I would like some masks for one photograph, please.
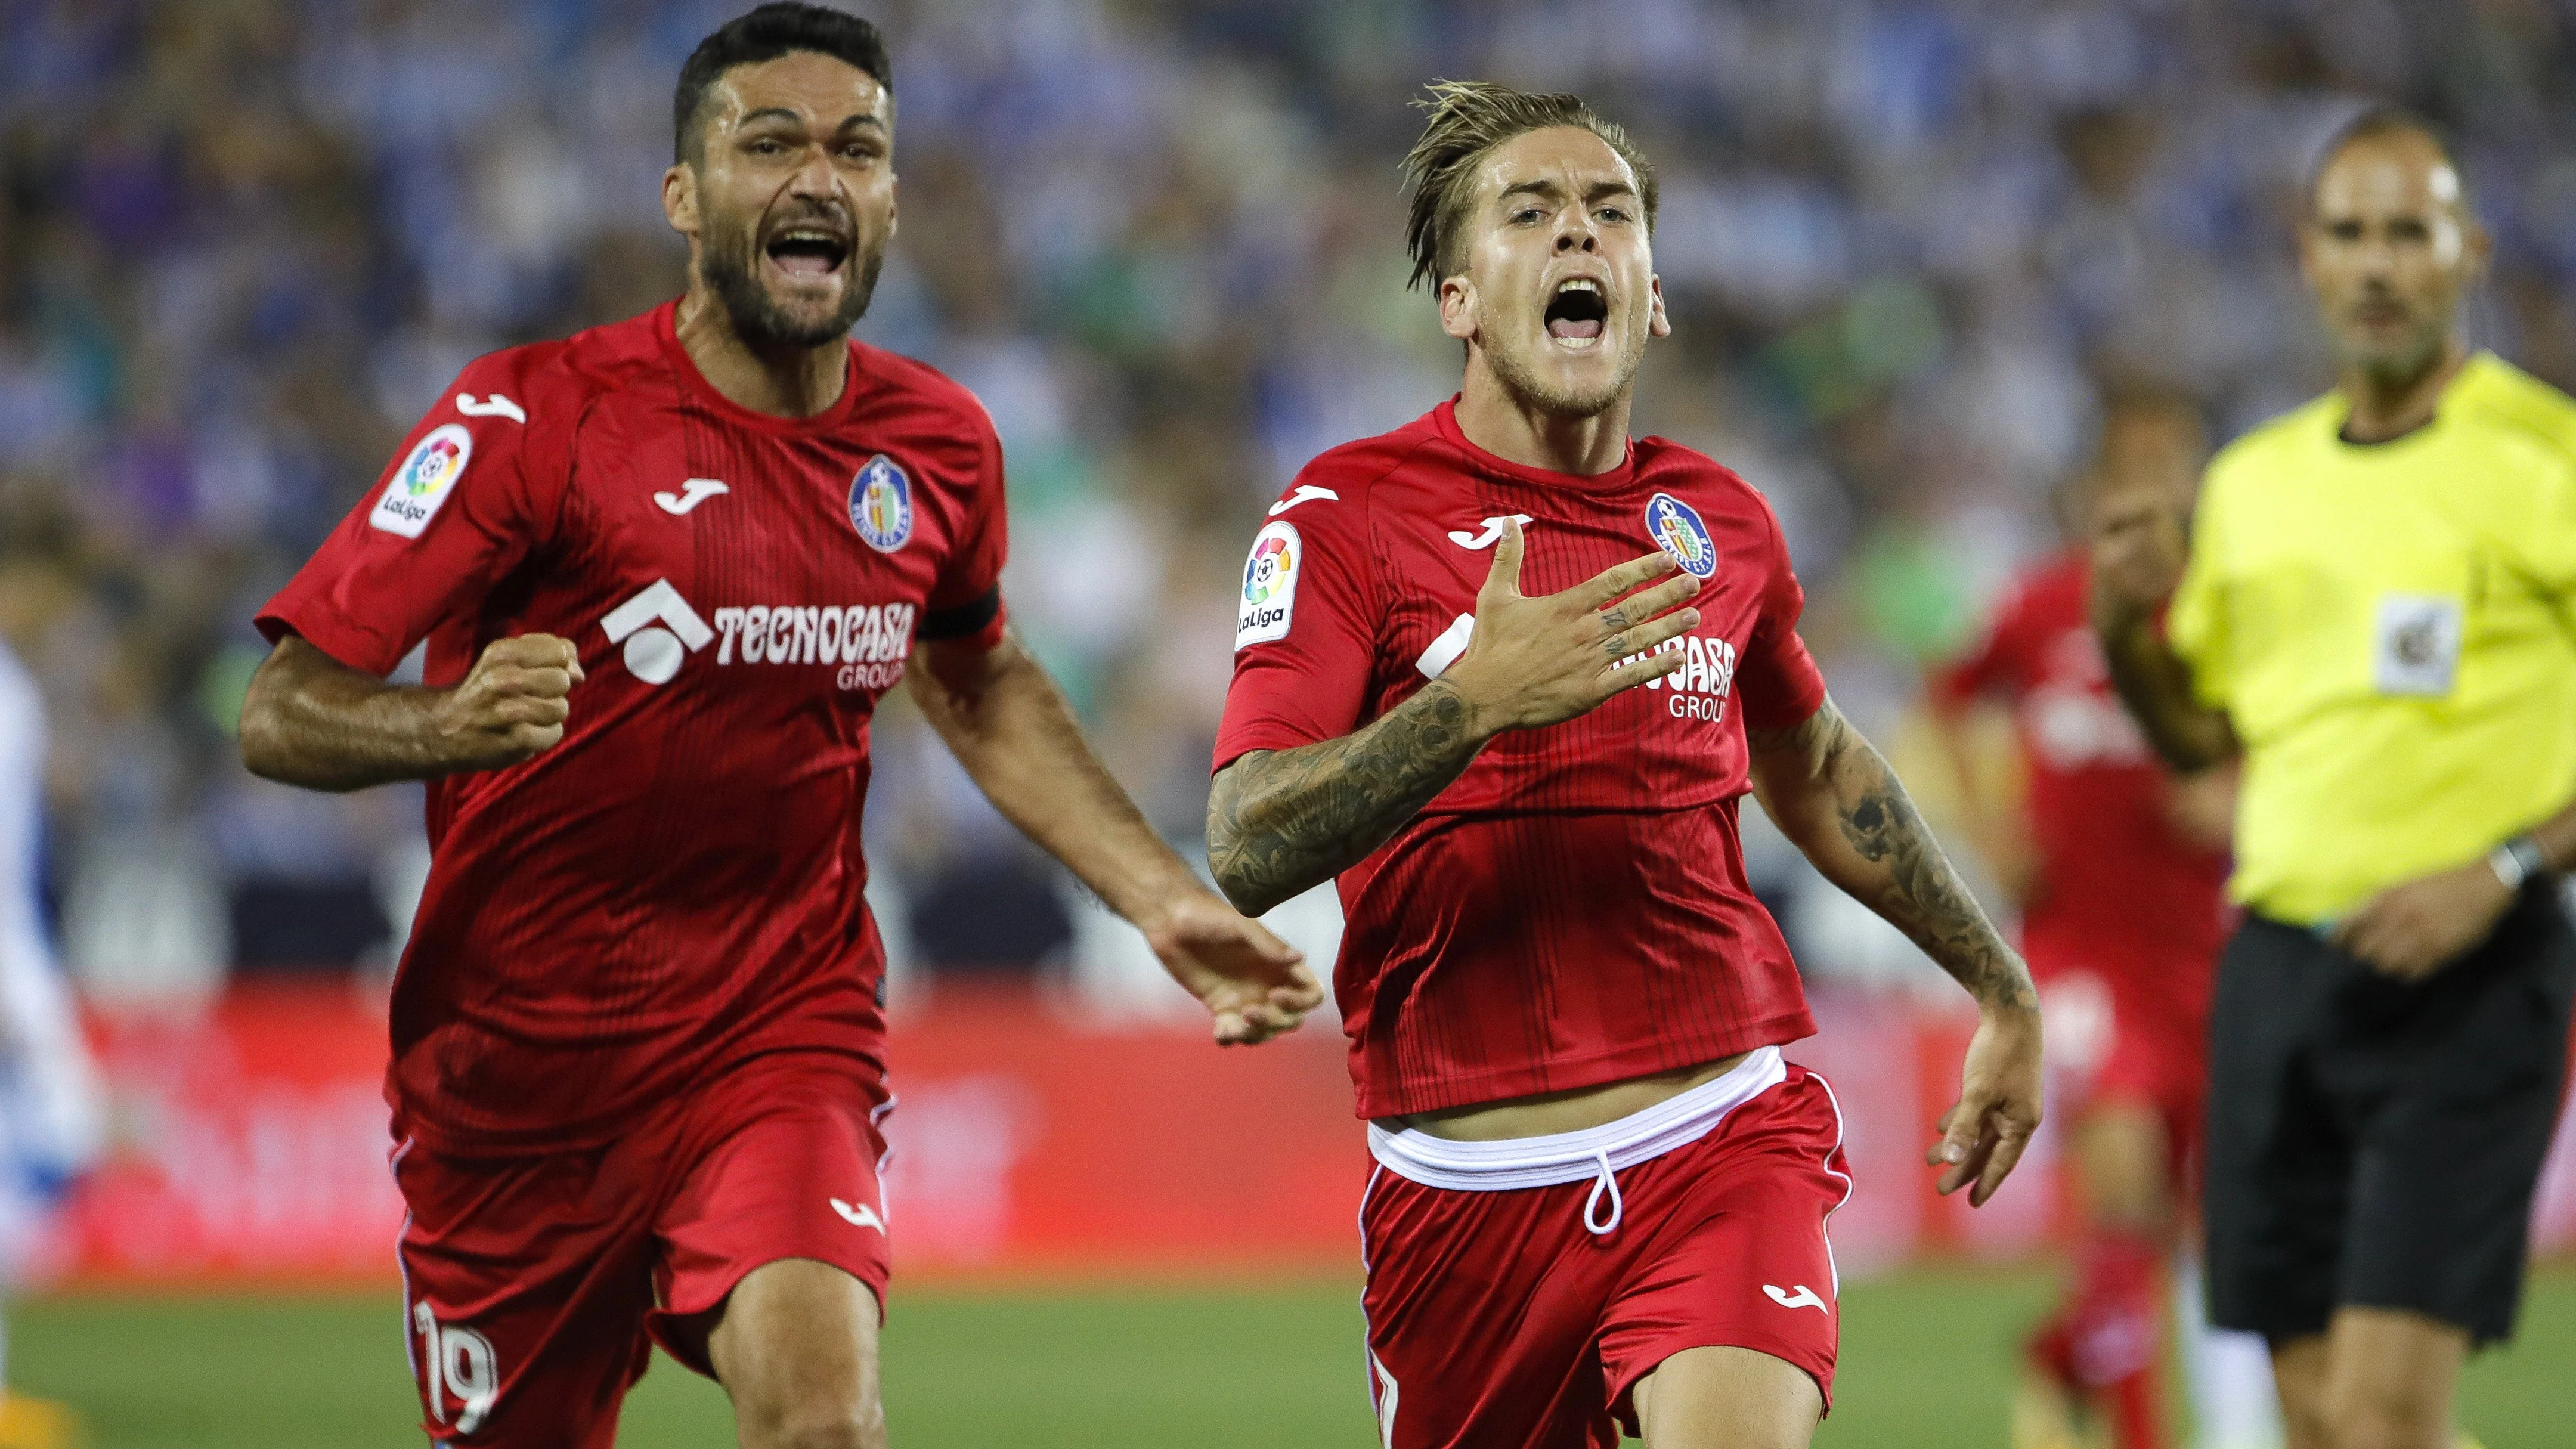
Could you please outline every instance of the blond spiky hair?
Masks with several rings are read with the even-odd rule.
[[[1621,127],[1596,115],[1581,97],[1568,93],[1528,94],[1494,82],[1441,80],[1433,82],[1414,104],[1429,113],[1423,133],[1401,165],[1412,194],[1406,238],[1414,266],[1408,287],[1430,280],[1435,284],[1465,269],[1463,222],[1473,199],[1475,168],[1492,149],[1524,133],[1560,126],[1579,126],[1600,137],[1634,172],[1650,236],[1659,196],[1654,170]]]

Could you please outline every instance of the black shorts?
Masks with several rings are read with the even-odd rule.
[[[2552,890],[2534,884],[2481,946],[2419,985],[2394,981],[2336,950],[2312,931],[2250,915],[2222,956],[2213,1015],[2205,1200],[2210,1317],[2220,1327],[2259,1332],[2275,1343],[2323,1331],[2338,1305],[2405,1309],[2466,1329],[2479,1344],[2508,1337],[2519,1305],[2533,1195],[2559,1110],[2576,980],[2576,940]]]

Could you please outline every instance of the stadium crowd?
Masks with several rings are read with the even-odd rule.
[[[1240,561],[1264,504],[1315,451],[1410,419],[1455,387],[1457,355],[1405,278],[1395,161],[1419,122],[1406,101],[1435,75],[1584,91],[1662,165],[1657,255],[1677,330],[1644,373],[1638,424],[1728,460],[1779,508],[1812,600],[1805,630],[1847,712],[1876,738],[1903,741],[1924,666],[1960,646],[2010,567],[2053,541],[2052,491],[2086,461],[2102,389],[2144,383],[2196,398],[2225,439],[2331,380],[2288,245],[2302,174],[2318,141],[2368,99],[2406,100],[2457,129],[2499,257],[2472,335],[2562,388],[2576,383],[2576,10],[2544,0],[1950,0],[1448,4],[1418,0],[893,0],[865,7],[894,35],[904,222],[862,337],[935,363],[981,395],[1010,451],[1012,615],[1066,685],[1126,784],[1174,839],[1198,835]],[[262,646],[248,619],[377,477],[402,434],[473,355],[635,313],[680,290],[683,252],[656,207],[670,151],[669,80],[694,40],[740,6],[600,0],[0,0],[0,634],[38,677],[53,728],[46,882],[74,972],[101,995],[201,992],[232,970],[385,961],[426,864],[416,788],[322,797],[249,778],[227,736]],[[918,962],[1020,968],[1064,950],[1081,908],[900,708],[882,720],[869,855]],[[1762,869],[1815,963],[1862,968],[1879,952],[1781,846]]]

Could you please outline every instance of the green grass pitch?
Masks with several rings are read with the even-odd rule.
[[[886,1344],[889,1415],[897,1449],[1043,1444],[1059,1449],[1365,1447],[1378,1442],[1362,1396],[1355,1284],[1224,1290],[897,1291]],[[93,1449],[418,1449],[397,1308],[376,1298],[84,1298],[24,1303],[12,1314],[11,1371],[21,1389],[74,1403],[88,1418]],[[1954,1268],[1917,1271],[1848,1287],[1838,1407],[1816,1439],[1820,1449],[1990,1449],[2003,1443],[2003,1396],[2011,1344],[2049,1292],[2046,1272]],[[2576,1449],[2576,1266],[2557,1265],[2538,1277],[2518,1344],[2473,1364],[2465,1390],[2465,1422],[2493,1449]],[[715,1387],[660,1358],[628,1405],[619,1442],[628,1449],[713,1449],[733,1443],[727,1406]]]

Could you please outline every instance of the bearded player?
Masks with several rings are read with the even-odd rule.
[[[1272,508],[1249,565],[1209,823],[1215,873],[1237,907],[1256,912],[1336,875],[1348,922],[1335,982],[1377,1169],[1361,1202],[1370,1380],[1385,1443],[1394,1448],[1612,1445],[1623,1426],[1657,1449],[1806,1445],[1829,1402],[1840,1311],[1824,1220],[1850,1191],[1831,1091],[1780,1051],[1815,1029],[1781,935],[1744,880],[1736,813],[1748,788],[1827,876],[1898,925],[1968,988],[1982,1008],[1958,1100],[1931,1155],[1980,1204],[2002,1183],[2040,1118],[2038,1001],[2022,963],[1978,910],[1883,760],[1838,714],[1795,630],[1802,597],[1771,510],[1735,474],[1669,441],[1626,437],[1635,373],[1649,339],[1669,332],[1650,249],[1656,185],[1643,156],[1578,98],[1444,82],[1412,155],[1411,255],[1466,359],[1461,394],[1405,428],[1323,454]]]
[[[1085,748],[1056,688],[1003,626],[1003,460],[973,397],[926,367],[851,341],[896,222],[891,74],[881,38],[866,22],[814,6],[773,3],[717,30],[682,69],[664,207],[692,256],[688,293],[641,318],[474,361],[419,426],[383,481],[258,618],[275,645],[244,706],[243,754],[258,774],[326,790],[428,778],[433,868],[392,996],[394,1167],[410,1211],[399,1252],[425,1429],[440,1445],[604,1446],[653,1341],[725,1386],[746,1447],[884,1445],[875,1362],[890,1226],[877,1175],[886,1111],[882,947],[864,902],[860,828],[872,708],[899,680],[993,802],[1147,935],[1165,964],[1214,1011],[1218,1040],[1251,1042],[1292,1027],[1321,994],[1293,951],[1216,900],[1159,841]],[[381,677],[426,638],[426,686],[396,687]]]
[[[2225,769],[2177,778],[2163,767],[2119,702],[2088,619],[2088,555],[2074,546],[2017,580],[1974,649],[1932,678],[1930,700],[1961,770],[1972,835],[2022,910],[2021,944],[2046,998],[2061,1112],[2084,1208],[2084,1236],[2065,1299],[2027,1344],[2030,1375],[2015,1416],[2020,1449],[2054,1449],[2073,1442],[2073,1419],[2100,1410],[2119,1449],[2156,1449],[2166,1443],[2157,1370],[2163,1318],[2162,1282],[2176,1251],[2206,1093],[2208,1013],[2216,959],[2232,915],[2223,898],[2233,789]],[[2139,511],[2187,508],[2204,454],[2199,419],[2186,405],[2137,397],[2116,400],[2108,410],[2097,459],[2072,500],[2085,532],[2120,526]],[[1992,771],[1972,768],[1980,708],[2008,710],[2023,798],[1999,800]]]

